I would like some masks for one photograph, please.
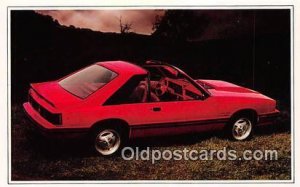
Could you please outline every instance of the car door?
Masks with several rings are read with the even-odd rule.
[[[138,117],[134,119],[132,124],[133,130],[133,135],[138,136],[170,135],[204,131],[223,128],[227,120],[222,117],[222,110],[219,106],[219,102],[217,102],[215,97],[201,97],[205,94],[195,86],[187,80],[182,80],[181,84],[179,80],[172,80],[173,84],[179,85],[183,88],[179,91],[181,95],[176,99],[172,99],[164,101],[155,102],[141,103],[132,108],[129,105],[127,110],[136,113]],[[171,87],[168,92],[175,94]],[[168,79],[170,88],[171,83],[171,79]]]
[[[145,103],[140,104],[136,107],[132,108],[130,105],[126,107],[128,111],[134,111],[138,117],[134,121],[132,125],[134,132],[133,136],[144,136],[167,135],[171,135],[205,131],[219,129],[223,127],[226,123],[227,119],[222,118],[221,113],[222,113],[216,101],[213,97],[209,97],[204,100],[176,101],[161,102]]]

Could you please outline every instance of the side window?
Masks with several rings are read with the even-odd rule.
[[[197,87],[196,83],[191,82],[186,76],[175,69],[171,67],[166,66],[162,65],[155,66],[144,66],[149,72],[150,76],[149,93],[149,102],[157,102],[180,101],[199,100],[204,98],[204,93]]]
[[[198,100],[202,98],[204,96],[203,95],[199,89],[197,88],[187,80],[185,79],[167,79],[167,82],[163,84],[165,84],[167,88],[166,88],[164,93],[160,95],[159,99],[162,101],[181,101]]]
[[[136,75],[131,78],[104,103],[104,105],[113,105],[122,104],[137,103],[146,102],[148,86],[147,87],[147,82],[146,75]]]
[[[203,96],[203,95],[200,90],[198,90],[195,86],[190,83],[184,86],[184,88],[183,93],[184,91],[183,96],[183,100],[198,100],[204,97]]]

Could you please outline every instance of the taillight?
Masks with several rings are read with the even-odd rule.
[[[50,114],[50,116],[46,119],[49,121],[53,124],[56,125],[62,125],[62,115],[60,114]]]
[[[62,123],[62,114],[58,113],[52,113],[42,107],[40,107],[40,112],[39,110],[40,115],[48,121],[55,125],[61,125]]]

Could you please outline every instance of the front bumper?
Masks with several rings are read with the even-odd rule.
[[[75,138],[86,137],[84,136],[88,134],[88,129],[84,128],[65,128],[62,126],[58,126],[54,125],[46,120],[36,111],[34,109],[30,104],[31,103],[27,102],[23,104],[24,111],[26,115],[30,122],[28,124],[30,129],[32,129],[45,137],[50,138]]]
[[[271,113],[260,115],[259,114],[258,125],[267,125],[280,123],[279,122],[281,118],[280,117],[280,111],[276,110],[276,111]]]

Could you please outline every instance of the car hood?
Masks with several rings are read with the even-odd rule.
[[[43,99],[48,103],[54,107],[57,108],[67,107],[70,106],[74,106],[74,104],[76,104],[80,103],[81,99],[80,99],[75,96],[71,94],[65,90],[55,81],[52,82],[36,83],[31,84],[31,88]]]
[[[236,85],[235,84],[224,81],[216,80],[207,80],[199,79],[201,80],[196,80],[197,83],[209,90],[210,93],[215,96],[230,96],[249,97],[261,98],[268,99],[272,99],[256,91],[252,90],[251,89]]]
[[[196,82],[203,86],[207,89],[213,89],[221,91],[235,92],[242,93],[259,93],[255,91],[247,88],[230,83],[225,81],[215,80],[206,80],[200,79],[202,80],[196,80]]]

